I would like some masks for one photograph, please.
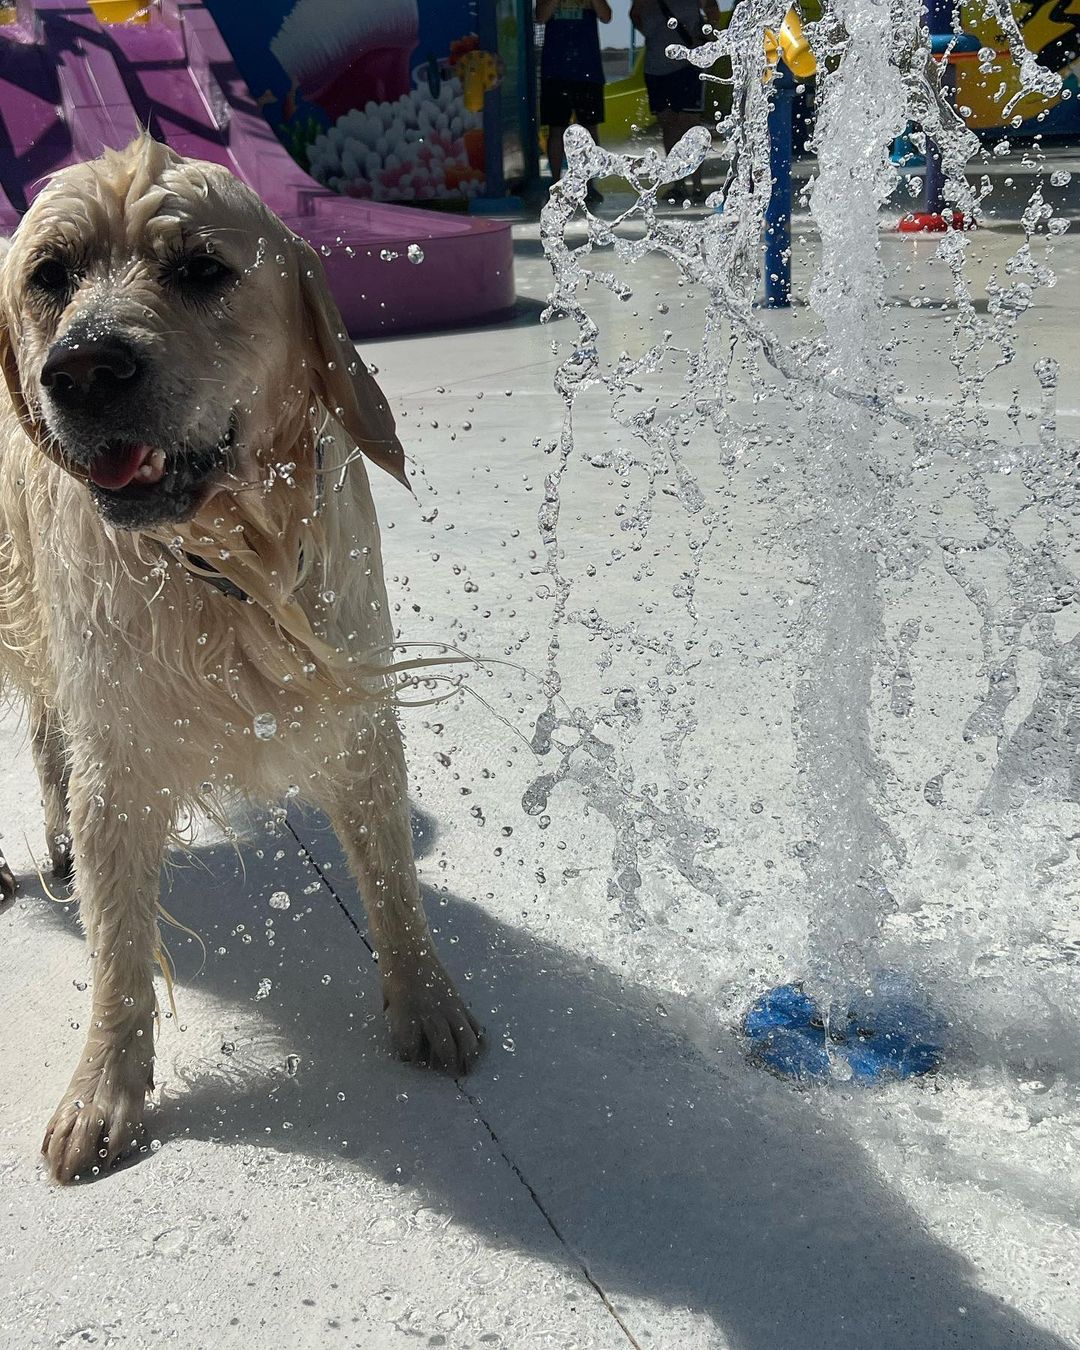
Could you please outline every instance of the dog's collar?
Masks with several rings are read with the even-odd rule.
[[[246,604],[250,598],[246,592],[230,579],[219,573],[214,572],[209,569],[205,560],[191,553],[184,552],[183,557],[192,567],[194,574],[211,586],[225,595]]]
[[[212,571],[204,559],[197,555],[184,551],[182,557],[191,567],[193,574],[224,595],[244,604],[252,598],[232,580],[219,573]],[[304,551],[302,543],[299,549],[297,574],[299,587],[304,581]]]
[[[191,567],[194,574],[224,595],[244,604],[252,598],[233,581],[210,568],[206,561],[198,555],[186,551],[181,555]],[[322,438],[321,433],[316,439],[315,447],[316,465],[316,498],[314,512],[316,516],[320,514],[325,503],[323,476],[323,457]],[[297,588],[304,583],[304,548],[300,544],[297,571]]]

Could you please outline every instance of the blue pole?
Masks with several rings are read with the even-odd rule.
[[[485,92],[482,114],[486,182],[485,197],[500,198],[505,194],[501,92],[497,87]],[[481,0],[478,10],[478,33],[481,50],[498,53],[498,33],[496,0]]]
[[[504,164],[503,127],[503,94],[500,86],[485,91],[482,114],[484,143],[485,187],[483,194],[472,199],[469,205],[470,214],[498,214],[521,209],[521,198],[507,195]],[[498,0],[479,0],[477,15],[477,27],[481,50],[499,55]],[[532,79],[530,65],[528,78]]]
[[[959,55],[977,50],[980,44],[977,38],[970,34],[958,34],[953,31],[955,0],[926,0],[926,21],[931,40],[931,51],[934,56]],[[940,215],[945,208],[944,177],[939,147],[927,137],[925,184],[925,214]],[[942,91],[952,103],[956,87],[956,70],[951,58],[946,64],[941,75]]]
[[[525,183],[538,188],[540,178],[539,157],[536,54],[532,0],[517,0],[518,49],[518,67],[520,111],[519,131],[523,153]]]
[[[941,157],[937,144],[927,137],[926,142],[925,187],[925,213],[939,215],[944,210],[944,175]]]
[[[767,308],[781,308],[790,306],[791,282],[791,260],[790,253],[792,196],[793,108],[796,82],[787,65],[781,59],[777,64],[770,86],[771,99],[768,120],[770,155],[771,192],[765,216],[764,263],[765,304]]]

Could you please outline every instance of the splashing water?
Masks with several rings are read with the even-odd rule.
[[[1039,180],[1021,220],[1022,242],[976,298],[969,234],[952,230],[931,244],[950,290],[934,307],[952,323],[948,362],[925,361],[917,388],[902,388],[895,315],[896,255],[882,249],[881,214],[897,185],[888,150],[911,119],[940,147],[948,200],[976,223],[992,208],[990,178],[970,186],[971,160],[985,154],[943,94],[918,1],[832,0],[806,32],[818,61],[817,169],[808,197],[813,230],[795,248],[816,253],[809,312],[776,317],[755,309],[763,223],[770,187],[765,29],[778,30],[786,4],[743,0],[726,31],[696,50],[669,49],[706,71],[722,56],[731,60],[734,112],[717,127],[730,168],[721,206],[701,219],[661,210],[666,184],[689,177],[711,148],[707,130],[691,130],[669,154],[618,155],[573,126],[566,133],[567,170],[542,213],[541,234],[556,280],[545,319],[571,319],[578,336],[555,376],[566,410],[538,517],[554,604],[545,693],[532,748],[558,759],[525,793],[524,810],[539,815],[565,780],[616,827],[609,896],[632,926],[646,923],[642,876],[655,866],[733,914],[795,885],[809,932],[802,944],[765,918],[747,929],[763,946],[753,978],[801,975],[828,1001],[872,989],[890,960],[943,991],[970,1022],[1014,1022],[1032,990],[1029,956],[1040,947],[1041,996],[1063,1008],[1076,995],[1072,937],[1052,955],[1024,912],[1039,888],[1060,887],[1077,828],[1080,680],[1073,674],[1079,641],[1067,612],[1078,597],[1071,539],[1080,505],[1073,483],[1076,448],[1057,428],[1057,362],[1038,360],[1029,409],[1016,390],[1003,416],[1001,394],[1022,350],[1020,319],[1054,283],[1053,244],[1066,228]],[[560,524],[567,490],[585,466],[613,473],[623,488],[613,511],[628,554],[656,602],[633,614],[574,574],[572,533]],[[790,678],[774,688],[770,714],[789,722],[795,773],[785,784],[744,762],[752,818],[768,814],[801,871],[777,866],[763,887],[732,888],[735,866],[761,874],[750,854],[760,840],[738,795],[740,685],[769,682],[768,664]],[[588,306],[597,287],[635,305],[635,266],[648,256],[671,266],[672,285],[636,352],[622,326],[606,341]],[[744,587],[746,624],[763,623],[724,645],[718,595],[738,582],[740,560],[730,544],[751,517],[777,576],[774,612]],[[583,639],[603,643],[597,669],[610,675],[618,651],[618,690],[591,709],[564,703],[564,652]],[[1025,52],[1006,0],[991,6],[1013,50],[1025,92],[1051,98],[1061,83]],[[612,220],[584,209],[590,179],[623,177],[635,199]],[[575,419],[603,398],[610,408],[606,434],[575,441]],[[696,335],[676,341],[666,318],[672,301],[694,315]],[[992,952],[979,930],[989,906],[997,913]],[[644,546],[669,533],[677,563]],[[731,791],[717,791],[716,775],[730,759]]]

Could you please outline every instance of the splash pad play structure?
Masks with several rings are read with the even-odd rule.
[[[738,674],[765,660],[791,668],[783,690],[795,759],[791,782],[770,781],[785,848],[798,863],[757,892],[760,994],[737,1017],[751,1059],[793,1079],[863,1083],[916,1076],[940,1067],[995,1009],[979,986],[977,944],[945,958],[950,891],[989,916],[1035,895],[1040,854],[1070,858],[1075,793],[1039,776],[1062,720],[1060,672],[1076,645],[1067,611],[1076,593],[1074,447],[1057,428],[1058,361],[1045,354],[1022,362],[1021,318],[1054,283],[1053,242],[1068,226],[1052,201],[1061,174],[1038,181],[1008,263],[985,282],[990,303],[981,312],[971,276],[974,236],[954,229],[931,241],[939,283],[932,304],[951,331],[949,360],[921,365],[899,386],[893,318],[904,256],[885,208],[895,184],[889,146],[911,121],[924,128],[941,160],[941,194],[958,216],[977,225],[988,207],[989,179],[974,190],[980,145],[949,103],[920,0],[889,7],[866,0],[833,0],[806,33],[820,73],[810,210],[817,237],[809,313],[770,315],[756,306],[773,179],[767,129],[778,83],[768,77],[765,34],[779,30],[785,6],[745,0],[725,34],[682,56],[703,69],[730,57],[737,113],[719,129],[735,167],[721,211],[698,221],[658,211],[663,184],[685,178],[710,148],[706,131],[691,132],[669,155],[617,156],[571,128],[568,173],[547,207],[541,229],[557,281],[548,317],[570,319],[578,334],[556,377],[567,411],[540,517],[557,617],[550,679],[576,623],[620,640],[621,661],[632,665],[633,737],[652,709],[672,777],[666,791],[616,750],[612,777],[677,816],[679,844],[666,857],[693,886],[719,890],[719,881],[688,866],[686,839],[715,839],[726,826],[687,807],[726,798],[707,784],[722,770],[726,736],[706,733],[705,718],[737,718]],[[609,617],[602,598],[583,608],[560,518],[578,467],[573,438],[576,410],[598,397],[610,399],[613,446],[588,452],[587,464],[612,467],[623,490],[612,568],[632,549],[659,560],[658,537],[685,540],[662,621]],[[763,513],[786,638],[763,657],[766,640],[738,635],[739,673],[725,667],[723,570],[711,569],[711,556],[741,510]],[[965,673],[948,696],[958,734],[943,733],[933,708],[942,693],[919,685],[920,648],[940,646],[940,626],[964,635]],[[611,898],[628,907],[658,827],[653,807],[621,817],[616,858],[633,858],[632,884],[615,883]],[[613,346],[591,316],[589,290],[600,285],[649,318],[635,342],[621,329]],[[1007,4],[996,6],[1025,95],[1053,99],[1060,77],[1031,61]],[[583,205],[589,178],[623,176],[638,198],[617,220],[591,218]],[[647,256],[666,260],[674,285],[655,307],[635,292],[634,264]],[[719,768],[683,761],[671,743],[713,746]],[[933,909],[938,956],[919,928]],[[703,477],[688,466],[705,453],[716,471]],[[666,314],[684,311],[678,339]],[[731,843],[745,870],[757,862]],[[769,808],[764,790],[750,811]]]
[[[203,5],[166,0],[150,6],[72,3],[68,0],[19,0],[13,21],[0,26],[0,230],[11,231],[46,176],[65,165],[129,143],[143,125],[182,154],[223,164],[260,194],[292,230],[318,249],[344,320],[354,337],[480,321],[506,313],[514,303],[512,240],[507,225],[353,199],[316,183],[290,157],[258,110],[213,19]]]

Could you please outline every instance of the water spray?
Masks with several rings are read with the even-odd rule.
[[[598,386],[609,393],[614,421],[640,448],[632,463],[648,472],[649,491],[621,525],[644,535],[661,489],[683,505],[695,560],[683,587],[692,635],[700,562],[724,525],[722,496],[761,433],[766,402],[778,387],[798,418],[785,432],[786,470],[801,486],[797,540],[806,594],[791,630],[797,665],[791,713],[802,840],[798,846],[809,931],[805,973],[760,994],[740,1020],[753,1059],[786,1077],[864,1083],[924,1074],[944,1063],[947,1021],[920,991],[920,975],[887,969],[884,930],[909,879],[875,713],[883,666],[895,646],[894,694],[905,717],[901,667],[908,671],[920,624],[910,618],[895,642],[887,630],[884,594],[934,565],[965,595],[983,631],[986,683],[971,735],[1005,736],[1005,710],[1017,696],[1016,662],[1033,626],[1054,670],[1065,660],[1046,620],[1068,578],[1058,528],[1068,493],[1070,451],[1050,429],[1032,446],[994,442],[980,398],[992,349],[1001,352],[993,370],[1015,358],[1014,328],[1037,286],[1053,284],[1052,271],[1032,253],[1037,238],[1052,250],[1051,214],[1037,188],[1005,280],[990,279],[990,315],[978,313],[965,272],[968,236],[950,229],[937,247],[953,284],[953,356],[960,396],[946,419],[896,391],[895,357],[886,322],[887,275],[881,247],[882,213],[897,183],[889,147],[911,122],[921,125],[940,159],[936,193],[967,221],[978,221],[987,187],[975,194],[964,173],[979,144],[949,103],[920,0],[830,0],[806,33],[819,73],[816,176],[808,200],[820,243],[809,305],[817,322],[814,337],[796,343],[757,309],[762,259],[776,256],[775,151],[767,131],[784,91],[769,63],[767,34],[781,30],[786,4],[743,0],[726,31],[696,49],[671,48],[707,74],[722,55],[732,62],[733,112],[717,129],[730,169],[721,207],[698,219],[659,211],[661,185],[690,175],[709,150],[709,136],[692,132],[668,155],[623,156],[596,146],[579,127],[567,132],[567,171],[543,213],[542,237],[557,280],[547,316],[571,319],[579,337],[555,377],[567,411],[539,517],[556,601],[548,677],[554,701],[562,636],[574,622],[603,623],[577,614],[559,540],[560,491],[575,466],[574,418],[579,399]],[[608,364],[586,299],[597,284],[628,300],[632,286],[601,260],[608,251],[621,264],[660,253],[704,296],[700,346],[680,355],[666,331],[636,357],[625,351]],[[658,840],[654,819],[642,811],[632,764],[605,778],[596,730],[605,716],[574,714],[577,745],[543,781],[543,801],[561,778],[572,777],[619,830],[618,856],[635,858],[629,883],[610,892],[628,912],[641,861]],[[929,534],[905,494],[940,475],[960,483],[985,549],[999,550],[1010,572],[1010,604],[999,606],[968,550],[939,525]],[[636,198],[616,219],[598,219],[584,206],[588,179],[615,174],[629,181]],[[681,842],[681,874],[707,885],[710,873],[694,869],[694,841],[715,838],[715,827],[694,818],[677,794],[671,821]],[[678,361],[686,367],[668,410],[641,407],[642,383]],[[682,450],[698,431],[715,436],[718,482],[695,477]],[[757,410],[755,427],[733,416],[736,352]],[[926,804],[944,803],[947,766],[922,789]],[[674,668],[685,660],[670,637],[657,645]],[[1023,480],[1025,500],[997,487],[1011,473]],[[1028,87],[1045,93],[1048,73],[1033,66]],[[574,769],[582,746],[596,761],[587,772]],[[540,721],[549,730],[558,718],[553,702]],[[693,717],[660,700],[666,717]],[[642,635],[623,629],[621,640],[646,645]],[[1040,423],[1053,428],[1053,406]]]

